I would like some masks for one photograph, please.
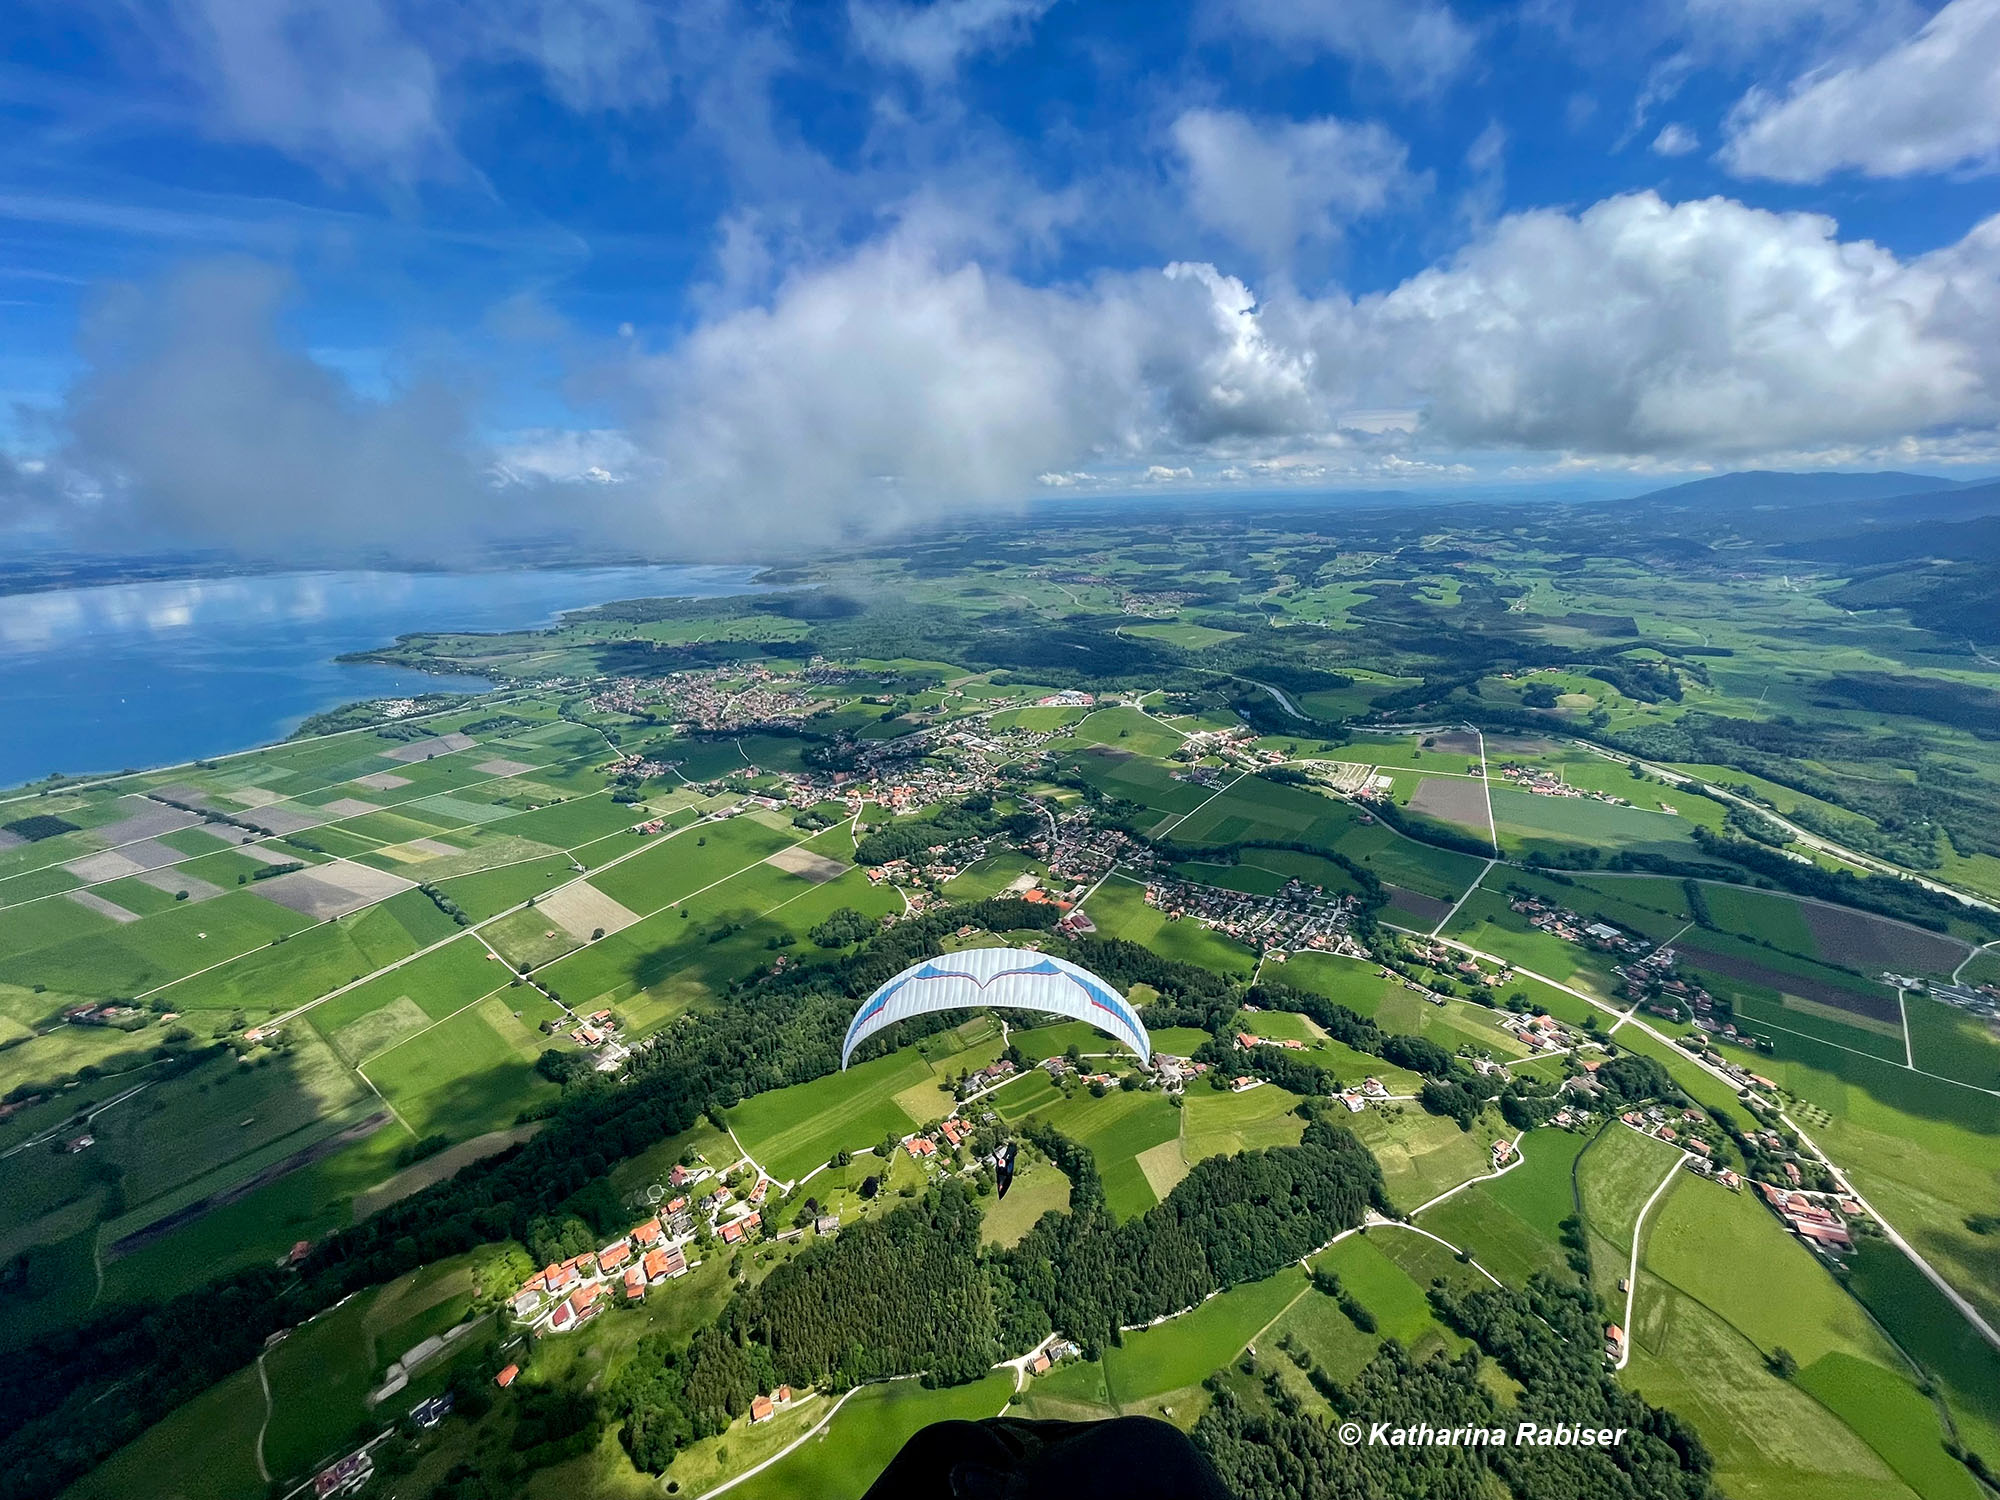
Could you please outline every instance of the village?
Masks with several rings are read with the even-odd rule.
[[[1630,800],[1609,793],[1576,787],[1565,781],[1557,770],[1511,762],[1501,762],[1496,768],[1501,778],[1514,787],[1537,795],[1595,800],[1616,806],[1631,806]],[[1672,814],[1675,810],[1663,804],[1661,810]]]
[[[1274,897],[1179,881],[1152,880],[1145,889],[1145,901],[1171,919],[1191,918],[1249,946],[1276,962],[1289,952],[1309,949],[1367,957],[1347,936],[1355,905],[1351,895],[1329,896],[1321,886],[1307,884],[1294,877]]]

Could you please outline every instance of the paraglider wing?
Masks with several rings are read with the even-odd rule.
[[[1085,1021],[1127,1046],[1143,1061],[1150,1061],[1149,1037],[1132,1009],[1107,982],[1066,960],[1024,949],[982,948],[944,955],[916,963],[881,986],[859,1009],[849,1026],[840,1056],[844,1070],[858,1044],[887,1026],[916,1015],[961,1008],[994,1007],[1031,1009]]]
[[[1016,1151],[1016,1145],[1010,1141],[1001,1150],[996,1169],[997,1196],[1003,1200],[1013,1180]]]

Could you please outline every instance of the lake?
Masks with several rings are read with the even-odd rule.
[[[173,764],[283,739],[310,715],[349,701],[440,691],[481,691],[484,680],[333,661],[341,654],[387,644],[400,634],[431,630],[495,631],[547,625],[563,611],[636,596],[716,596],[754,591],[751,566],[634,566],[458,574],[333,571],[117,585],[0,596],[0,788],[61,772],[74,775]]]

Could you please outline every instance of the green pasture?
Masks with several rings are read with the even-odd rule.
[[[1001,893],[1018,877],[1025,874],[1042,875],[1044,869],[1027,856],[1012,850],[1003,850],[982,858],[945,884],[945,895],[953,901],[968,902],[982,900]]]
[[[781,832],[754,818],[740,817],[720,823],[703,824],[692,830],[665,837],[646,851],[596,875],[592,883],[607,896],[641,915],[660,911],[800,840],[796,831]]]
[[[366,1075],[418,1137],[441,1133],[454,1142],[515,1124],[522,1111],[556,1097],[557,1089],[532,1068],[545,1043],[531,1025],[515,1016],[505,991],[403,1040],[367,1061]]]
[[[1601,1294],[1610,1298],[1616,1278],[1626,1274],[1635,1229],[1641,1211],[1681,1154],[1669,1144],[1615,1122],[1603,1128],[1578,1157],[1574,1173],[1583,1220],[1608,1248],[1611,1262],[1593,1266]],[[1604,1261],[1604,1254],[1595,1254],[1595,1260]]]
[[[1212,789],[1175,777],[1166,764],[1117,747],[1084,748],[1065,757],[1064,766],[1108,796],[1125,799],[1167,814],[1191,814],[1216,794]]]
[[[1405,1242],[1417,1238],[1385,1225],[1348,1237],[1312,1259],[1313,1269],[1330,1271],[1340,1278],[1342,1288],[1376,1317],[1379,1337],[1395,1337],[1421,1357],[1433,1349],[1459,1349],[1465,1342],[1443,1328],[1430,1307],[1424,1289],[1395,1258]]]
[[[1159,1092],[1112,1090],[1099,1099],[1079,1087],[1067,1099],[1053,1094],[1035,1104],[1032,1113],[1091,1151],[1097,1162],[1108,1208],[1120,1220],[1138,1216],[1160,1200],[1140,1159],[1149,1150],[1177,1140],[1181,1127],[1180,1115]],[[1018,1120],[1019,1101],[1009,1100],[1007,1119]]]
[[[1306,1122],[1296,1114],[1299,1097],[1269,1083],[1243,1092],[1217,1091],[1201,1083],[1184,1091],[1180,1147],[1182,1159],[1190,1166],[1209,1156],[1239,1154],[1245,1151],[1297,1144]]]
[[[1726,1494],[1769,1497],[1773,1500],[1910,1500],[1913,1493],[1863,1439],[1801,1386],[1773,1375],[1756,1345],[1702,1304],[1665,1288],[1642,1273],[1631,1361],[1621,1380],[1650,1400],[1668,1407],[1691,1423],[1714,1459],[1716,1481]]]
[[[409,875],[435,884],[474,921],[483,921],[577,877],[566,858],[547,850],[541,857],[451,878],[433,878],[427,864],[408,868]]]
[[[979,1200],[983,1211],[982,1236],[984,1243],[1012,1247],[1048,1212],[1068,1210],[1070,1181],[1058,1168],[1037,1153],[1022,1151],[1018,1156],[1013,1180],[1005,1198],[992,1196]]]
[[[1343,1116],[1343,1121],[1377,1158],[1390,1200],[1406,1214],[1444,1191],[1490,1170],[1489,1150],[1493,1139],[1504,1132],[1498,1115],[1490,1111],[1483,1112],[1471,1131],[1461,1131],[1454,1119],[1429,1114],[1412,1103],[1374,1104],[1359,1114]]]
[[[793,1181],[829,1160],[837,1151],[876,1146],[888,1134],[905,1135],[922,1122],[897,1103],[899,1097],[932,1084],[939,1075],[915,1050],[906,1049],[809,1082],[755,1095],[728,1112],[728,1125],[743,1149],[769,1174],[783,1181]],[[949,1111],[950,1096],[936,1090],[934,1112],[939,1117]]]
[[[1421,1226],[1472,1252],[1482,1265],[1512,1285],[1521,1286],[1538,1270],[1566,1274],[1565,1252],[1559,1241],[1560,1221],[1576,1211],[1571,1173],[1589,1137],[1568,1131],[1545,1129],[1529,1133],[1520,1143],[1521,1164],[1499,1177],[1471,1186],[1424,1213]]]
[[[1115,706],[1097,709],[1081,718],[1071,731],[1070,740],[1077,745],[1103,745],[1131,751],[1136,754],[1159,757],[1169,755],[1183,743],[1183,736],[1141,710]]]
[[[1228,631],[1193,623],[1176,621],[1122,627],[1121,634],[1160,641],[1189,650],[1201,650],[1214,645],[1241,638],[1241,632]]]
[[[1146,902],[1144,884],[1116,872],[1100,884],[1084,905],[1102,935],[1134,942],[1165,958],[1198,964],[1221,973],[1247,976],[1255,965],[1255,957],[1247,947],[1190,917],[1170,918]]]
[[[2000,1355],[1906,1256],[1882,1240],[1867,1237],[1855,1247],[1846,1284],[1895,1343],[1938,1384],[1968,1447],[1983,1454],[2000,1452]]]
[[[256,948],[227,963],[167,986],[158,997],[172,1009],[184,1012],[240,1010],[260,1018],[310,1001],[417,951],[418,939],[411,934],[409,922],[399,921],[384,905],[365,909],[336,921],[317,924],[275,943]],[[436,941],[426,924],[424,941]]]
[[[1911,1057],[1918,1068],[1980,1088],[2000,1091],[2000,1045],[1991,1029],[1960,1008],[1910,992],[1903,997]]]
[[[103,997],[140,995],[314,924],[311,920],[240,889],[203,903],[177,903],[175,908],[113,929],[46,945],[0,962],[0,982],[35,984]]]

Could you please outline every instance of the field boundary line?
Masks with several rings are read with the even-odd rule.
[[[1446,1200],[1468,1187],[1503,1176],[1521,1165],[1525,1158],[1520,1146],[1526,1132],[1518,1131],[1512,1143],[1511,1150],[1512,1160],[1505,1166],[1494,1171],[1467,1179],[1447,1189],[1410,1212],[1406,1217],[1410,1219]]]
[[[1389,1220],[1384,1222],[1384,1226],[1401,1228],[1429,1239],[1453,1251],[1455,1256],[1464,1254],[1466,1262],[1495,1285],[1504,1288],[1505,1283],[1482,1264],[1465,1249],[1422,1227],[1406,1221]]]
[[[1501,851],[1497,835],[1497,822],[1494,816],[1491,798],[1491,783],[1483,731],[1476,725],[1471,725],[1479,744],[1480,764],[1480,779],[1484,795],[1489,825],[1489,837],[1497,860]]]
[[[1439,936],[1473,892],[1481,888],[1486,877],[1499,862],[1497,856],[1486,860],[1484,867],[1476,878],[1458,898],[1432,931],[1431,936]]]
[[[255,1462],[261,1479],[268,1485],[272,1480],[266,1461],[264,1449],[266,1435],[274,1409],[274,1404],[265,1366],[265,1356],[268,1350],[260,1350],[255,1362],[264,1403],[264,1412],[257,1434],[254,1447]]]
[[[1163,838],[1176,831],[1190,818],[1202,811],[1209,805],[1230,790],[1251,773],[1241,772],[1227,784],[1217,789],[1194,809],[1175,818],[1171,826],[1162,825],[1154,837]]]
[[[1632,1314],[1638,1282],[1640,1251],[1646,1217],[1660,1197],[1664,1194],[1693,1153],[1683,1150],[1641,1208],[1635,1222],[1627,1283],[1623,1328],[1625,1334],[1620,1355],[1614,1367],[1621,1372],[1628,1364],[1633,1341]]]

